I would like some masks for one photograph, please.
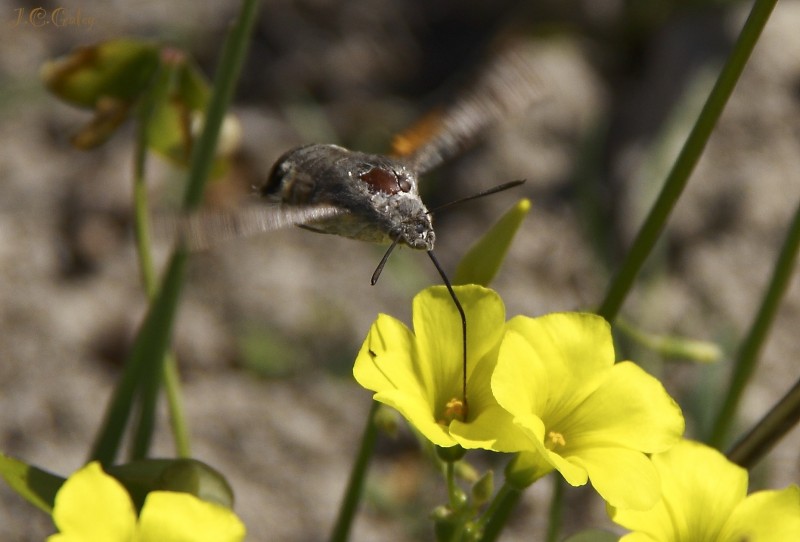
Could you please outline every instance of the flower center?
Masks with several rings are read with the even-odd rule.
[[[446,403],[443,415],[444,419],[439,422],[441,424],[446,426],[455,419],[463,420],[465,415],[465,406],[463,400],[456,397],[452,398]]]
[[[545,447],[550,450],[553,450],[557,447],[562,447],[566,446],[566,440],[563,434],[559,432],[553,431],[549,431],[545,443]]]

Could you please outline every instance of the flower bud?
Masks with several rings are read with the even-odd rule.
[[[494,489],[493,471],[489,470],[473,485],[471,490],[473,503],[475,507],[479,507],[488,502],[492,497]]]
[[[205,501],[231,508],[233,504],[233,493],[229,484],[219,472],[202,462],[192,459],[146,459],[122,465],[118,465],[107,468],[107,472],[125,486],[137,507],[141,507],[147,494],[151,491],[160,490],[189,493]]]

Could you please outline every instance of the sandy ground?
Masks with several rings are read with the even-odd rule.
[[[479,145],[430,176],[424,189],[429,202],[443,202],[513,178],[529,179],[523,188],[439,216],[437,253],[451,270],[468,245],[520,196],[532,198],[534,207],[494,285],[506,301],[509,315],[596,307],[616,265],[648,208],[745,15],[747,5],[645,14],[624,20],[616,2],[592,2],[592,8],[440,1],[422,10],[413,2],[382,0],[374,2],[308,0],[299,3],[266,1],[233,111],[242,119],[244,148],[233,187],[261,183],[273,160],[290,146],[313,141],[333,141],[364,150],[384,149],[390,135],[444,96],[494,34],[512,28],[538,35],[550,98],[544,104],[488,131]],[[106,3],[87,1],[43,5],[50,18],[62,7],[65,25],[33,25],[29,3],[0,3],[0,191],[0,450],[57,473],[68,474],[83,462],[145,304],[129,232],[132,131],[126,127],[104,148],[86,154],[69,147],[68,137],[88,117],[47,96],[36,77],[42,61],[78,45],[124,35],[143,36],[183,46],[211,73],[232,8],[226,2]],[[252,540],[311,541],[324,539],[332,523],[369,404],[369,394],[356,385],[350,373],[353,358],[371,322],[380,311],[408,320],[413,293],[438,280],[426,257],[407,250],[394,255],[377,287],[368,284],[382,248],[296,229],[227,244],[193,258],[175,335],[195,456],[220,469],[230,480]],[[719,342],[729,355],[752,319],[787,224],[800,198],[800,1],[781,1],[653,257],[623,311],[626,319],[648,330]],[[446,497],[405,433],[398,441],[383,439],[353,540],[430,540],[425,514]],[[755,422],[799,376],[800,285],[796,273],[741,409],[741,428]],[[630,345],[624,353],[661,375],[686,412],[692,434],[708,419],[730,363],[730,355],[717,368],[662,362],[656,355]],[[53,531],[48,519],[0,485],[0,540],[40,540]],[[778,487],[800,482],[800,434],[795,430],[761,463],[757,477],[759,486]],[[541,535],[549,489],[547,481],[528,492],[505,540],[530,540]],[[578,490],[571,492],[567,529],[608,525],[598,498]],[[180,173],[154,158],[150,168],[154,200],[175,192]],[[163,423],[153,455],[173,454]],[[227,200],[236,190],[214,189],[214,198]]]

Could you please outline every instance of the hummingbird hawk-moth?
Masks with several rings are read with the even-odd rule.
[[[273,165],[267,183],[256,192],[269,204],[249,208],[231,214],[190,216],[182,220],[177,231],[189,248],[206,248],[222,239],[279,229],[294,224],[315,232],[332,234],[370,242],[399,244],[426,251],[433,250],[436,238],[429,211],[419,196],[419,178],[470,144],[480,132],[495,121],[519,112],[543,94],[539,74],[531,59],[530,44],[516,43],[501,50],[478,76],[474,83],[454,99],[449,106],[433,111],[393,139],[393,152],[388,155],[363,153],[332,144],[311,144],[288,150]]]
[[[257,193],[271,204],[234,214],[206,217],[198,215],[190,217],[178,228],[181,239],[191,248],[203,248],[222,238],[278,229],[293,224],[317,232],[337,235],[365,241],[389,244],[389,248],[371,278],[374,285],[391,251],[399,244],[426,251],[447,288],[460,316],[462,328],[463,375],[461,405],[462,416],[467,416],[467,323],[464,311],[446,275],[434,255],[435,236],[430,212],[420,198],[418,186],[419,177],[460,151],[492,122],[522,110],[542,93],[538,76],[525,49],[518,45],[503,50],[479,76],[475,84],[460,95],[447,107],[434,111],[394,139],[392,155],[370,154],[351,150],[332,144],[311,144],[292,149],[284,153],[273,166],[267,182]],[[512,186],[521,182],[507,184],[466,199],[470,199]]]

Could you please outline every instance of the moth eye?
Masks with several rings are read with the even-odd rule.
[[[402,181],[398,182],[396,175],[391,171],[379,168],[374,168],[358,176],[361,180],[368,184],[373,191],[380,191],[389,194],[394,194],[399,190],[408,191],[403,189]]]
[[[399,187],[402,192],[410,192],[412,188],[412,183],[404,176],[400,177],[399,176],[398,185]]]
[[[283,188],[283,182],[288,169],[288,164],[287,155],[290,153],[286,153],[277,160],[270,171],[267,182],[259,189],[262,196],[278,195]]]

